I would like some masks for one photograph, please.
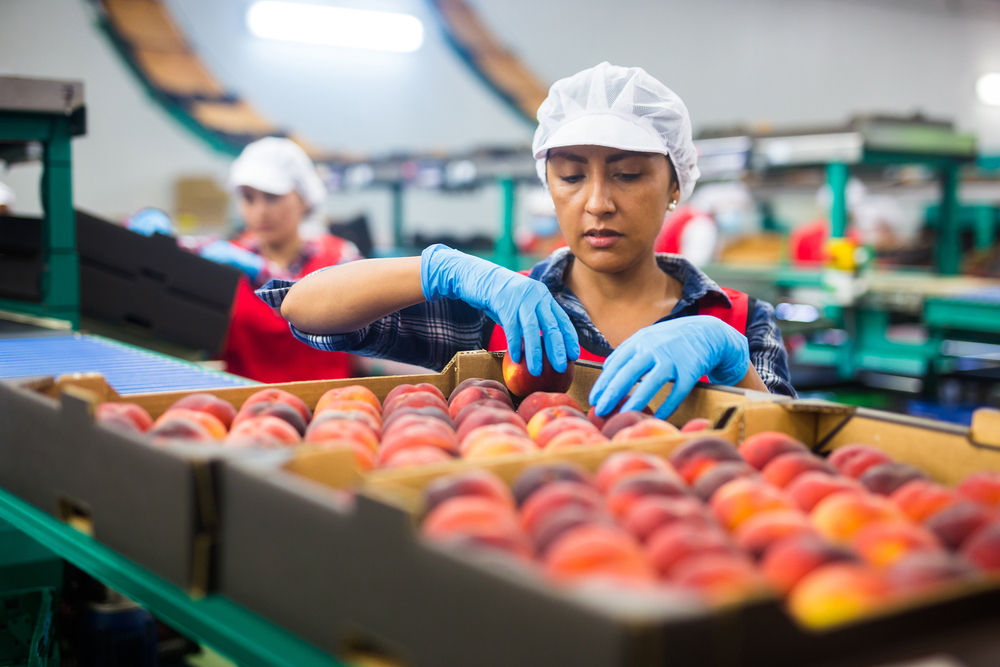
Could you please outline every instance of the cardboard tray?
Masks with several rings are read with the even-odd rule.
[[[148,237],[83,212],[77,211],[77,243],[80,260],[81,313],[119,325],[138,327],[161,339],[212,353],[220,352],[227,336],[232,305],[241,273],[236,269],[211,262],[178,247],[175,238],[158,234]]]

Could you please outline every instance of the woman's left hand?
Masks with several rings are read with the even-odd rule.
[[[638,386],[621,411],[642,410],[666,383],[674,382],[671,393],[656,412],[656,418],[667,419],[704,375],[714,384],[733,385],[744,379],[750,367],[748,342],[746,337],[719,319],[711,316],[699,315],[678,318],[643,328],[624,341],[605,361],[603,370],[588,396],[590,404],[596,406],[597,414],[603,416],[611,412],[638,382]]]

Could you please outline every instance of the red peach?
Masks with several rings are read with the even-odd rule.
[[[680,432],[685,433],[707,430],[711,428],[711,421],[706,418],[693,418],[687,422],[681,427]]]
[[[961,548],[961,555],[982,571],[992,574],[1000,573],[1000,524],[994,521],[979,528],[964,541]]]
[[[594,434],[599,436],[599,432],[593,424],[584,418],[572,417],[563,417],[548,423],[539,430],[534,438],[539,448],[545,448],[550,440],[560,434],[570,431],[582,431]]]
[[[509,413],[514,413],[513,407],[503,402],[493,399],[486,399],[472,402],[468,404],[459,411],[454,420],[454,424],[456,428],[460,428],[468,418],[482,410],[490,409],[491,410],[498,410]]]
[[[526,433],[517,426],[509,423],[501,423],[482,426],[471,431],[461,440],[459,452],[462,456],[479,441],[485,439],[492,439],[498,436],[502,436],[508,440],[528,440]]]
[[[489,387],[473,386],[462,390],[461,392],[453,396],[448,407],[449,414],[453,420],[457,418],[458,414],[468,405],[478,401],[489,400],[496,400],[505,403],[513,408],[508,395],[500,390]]]
[[[919,479],[926,479],[926,475],[915,467],[901,463],[887,463],[869,467],[857,479],[872,492],[879,495],[887,496],[908,482]]]
[[[452,399],[462,392],[465,388],[476,386],[496,389],[506,394],[508,399],[506,404],[510,404],[510,398],[509,393],[505,385],[501,382],[494,380],[479,378],[468,378],[457,385],[452,391],[449,396],[449,406]]]
[[[734,540],[739,547],[755,558],[760,558],[770,546],[785,538],[805,534],[816,534],[815,530],[805,513],[797,510],[774,510],[755,514],[739,525],[734,534]]]
[[[295,395],[287,391],[275,388],[261,390],[253,394],[246,399],[241,406],[241,409],[256,402],[267,401],[276,401],[286,403],[293,407],[299,412],[306,423],[310,421],[312,414],[308,407],[302,399]]]
[[[381,467],[390,469],[409,468],[448,462],[453,460],[449,454],[440,448],[430,445],[426,445],[397,450],[391,457],[385,458],[380,457]]]
[[[572,581],[593,577],[631,582],[652,582],[655,576],[641,548],[630,535],[619,528],[600,524],[587,524],[566,531],[550,545],[545,556],[545,567],[548,575],[558,581]]]
[[[725,484],[735,479],[747,477],[755,477],[759,474],[756,469],[744,461],[722,461],[709,468],[699,476],[692,488],[696,496],[706,502],[710,501],[716,490]]]
[[[457,534],[493,534],[498,533],[517,534],[521,533],[515,514],[509,505],[492,497],[477,495],[459,495],[445,499],[428,512],[421,525],[421,531],[424,536],[433,539],[440,539]]]
[[[739,448],[739,452],[747,462],[759,470],[763,469],[772,459],[783,454],[797,452],[809,452],[808,448],[800,441],[784,433],[768,431],[758,433],[746,438]]]
[[[704,523],[675,522],[664,526],[652,532],[647,539],[647,551],[650,562],[662,578],[671,578],[673,568],[689,556],[708,553],[739,554],[738,550],[725,532],[715,525]]]
[[[374,450],[366,444],[353,439],[344,439],[340,440],[327,440],[320,443],[309,443],[320,449],[346,448],[352,450],[354,454],[355,466],[362,472],[368,472],[378,467],[378,457]],[[242,437],[238,442],[228,443],[231,446],[252,446],[259,445],[253,441]]]
[[[546,451],[555,451],[585,447],[593,447],[607,444],[611,441],[599,433],[582,430],[572,429],[560,433],[548,440],[545,446]]]
[[[411,428],[417,427],[433,431],[449,441],[457,439],[455,431],[442,421],[432,417],[412,415],[405,415],[394,420],[389,427],[383,430],[382,439],[384,439]]]
[[[505,436],[495,436],[497,437],[484,438],[469,446],[462,457],[468,460],[478,460],[510,455],[525,454],[532,454],[537,452],[537,446],[531,441],[526,438],[513,438]]]
[[[466,471],[438,478],[430,483],[424,490],[424,506],[425,512],[429,512],[447,499],[458,496],[479,496],[491,498],[508,506],[513,509],[515,505],[514,497],[505,483],[495,474],[486,470],[479,469]]]
[[[526,423],[518,414],[511,411],[487,408],[483,408],[470,414],[462,422],[457,431],[458,441],[463,441],[470,432],[484,426],[498,424],[507,424],[515,426],[523,433],[527,435]]]
[[[721,524],[731,531],[755,514],[769,510],[794,509],[792,501],[780,490],[757,478],[740,478],[729,482],[720,487],[713,496],[710,503],[711,509]]]
[[[420,383],[418,384],[404,384],[398,385],[389,392],[383,401],[383,405],[401,394],[414,393],[419,393],[424,392],[434,394],[443,400],[446,400],[440,389],[429,383]]]
[[[121,416],[133,423],[138,430],[144,432],[149,430],[153,424],[153,420],[147,411],[141,406],[135,403],[129,402],[106,402],[98,405],[95,412],[95,418],[99,421],[107,421],[112,415]]]
[[[156,439],[171,439],[205,441],[211,441],[216,438],[209,429],[200,422],[182,415],[176,415],[171,418],[161,421],[149,429],[148,433]]]
[[[959,495],[988,507],[996,508],[1000,507],[1000,472],[990,471],[981,471],[970,475],[963,480],[956,489]]]
[[[641,420],[635,424],[617,431],[612,438],[612,442],[622,442],[673,436],[679,434],[679,430],[674,426],[668,422],[651,417]]]
[[[791,591],[787,600],[789,609],[793,616],[806,625],[812,627],[824,627],[851,620],[877,609],[891,599],[892,590],[884,576],[869,566],[846,563],[831,563],[819,567],[803,577]]]
[[[233,427],[226,439],[227,443],[237,443],[241,441],[250,440],[262,446],[273,447],[299,444],[300,440],[298,433],[288,422],[273,416],[260,416],[247,419]],[[359,424],[352,422],[347,422],[361,429],[366,428]]]
[[[230,402],[211,394],[202,392],[188,395],[175,402],[170,408],[180,408],[206,412],[216,417],[228,430],[237,412],[235,408]]]
[[[531,536],[536,549],[539,555],[544,556],[553,543],[563,534],[582,525],[598,524],[613,527],[615,522],[605,513],[599,510],[575,506],[569,506],[554,511],[548,514],[540,520]]]
[[[932,514],[958,501],[958,496],[954,491],[926,479],[916,479],[902,485],[890,495],[890,499],[907,517],[916,522],[921,522]]]
[[[334,440],[348,439],[363,443],[373,451],[377,450],[379,446],[379,436],[362,422],[350,420],[339,421],[335,420],[326,420],[314,426],[312,424],[306,434],[305,442],[316,444]],[[255,417],[249,419],[259,419]],[[233,429],[238,428],[239,424]]]
[[[897,519],[886,522],[869,524],[858,531],[854,538],[853,549],[863,560],[876,567],[887,567],[906,555],[918,551],[941,551],[942,547],[937,538],[928,530],[915,524]]]
[[[374,433],[378,434],[382,431],[379,423],[366,412],[356,411],[326,410],[320,413],[317,413],[307,428],[306,432],[320,424],[326,421],[357,421],[369,427]]]
[[[806,575],[818,567],[829,563],[855,561],[856,557],[850,551],[832,544],[813,533],[793,535],[774,543],[765,551],[761,565],[762,571],[772,586],[782,594],[786,594]]]
[[[764,480],[779,488],[785,488],[800,475],[806,472],[815,471],[831,474],[835,473],[834,468],[822,459],[808,452],[789,452],[773,458],[762,470],[762,476]]]
[[[105,426],[112,425],[129,432],[136,433],[142,433],[138,425],[132,420],[121,413],[109,413],[101,417],[96,419],[96,422]]]
[[[183,418],[200,423],[203,426],[211,433],[213,439],[221,440],[226,437],[227,430],[224,424],[211,413],[179,408],[171,408],[165,412],[153,423],[152,430],[156,430],[159,435],[157,427],[173,419],[179,418]]]
[[[232,422],[233,427],[244,420],[255,416],[273,416],[284,420],[294,427],[301,437],[306,432],[306,423],[296,409],[286,403],[271,401],[261,401],[243,407],[236,415]]]
[[[434,446],[452,455],[457,455],[459,450],[457,439],[453,433],[443,434],[440,429],[430,427],[426,425],[413,425],[408,427],[396,429],[384,436],[379,447],[379,455],[385,459],[390,459],[395,452],[413,447]]]
[[[562,480],[556,480],[544,485],[529,496],[524,502],[521,508],[521,524],[526,533],[533,534],[541,520],[548,514],[557,509],[569,506],[577,506],[601,511],[605,511],[605,500],[591,485],[574,481]]]
[[[913,597],[926,594],[936,590],[951,587],[960,582],[974,580],[977,575],[975,568],[964,560],[942,550],[935,551],[916,551],[908,554],[893,563],[886,571],[886,578],[894,590],[907,597]]]
[[[809,513],[824,498],[834,493],[844,491],[851,491],[861,494],[865,493],[864,487],[855,480],[838,475],[831,475],[820,471],[804,472],[794,479],[785,489],[788,495],[800,509]]]
[[[744,461],[738,451],[730,442],[714,436],[701,436],[690,440],[674,450],[670,457],[670,462],[680,475],[690,484],[694,483],[701,474],[718,462],[727,460],[738,461]],[[642,428],[646,422],[633,428]]]
[[[627,396],[621,400],[616,407],[608,414],[602,417],[596,414],[596,407],[591,406],[586,415],[587,419],[591,421],[599,429],[603,430],[608,421],[619,414],[622,408],[631,396]],[[647,406],[640,411],[628,411],[631,412],[637,412],[642,415],[649,416],[653,415],[652,410]]]
[[[602,493],[606,493],[615,483],[625,476],[636,472],[649,471],[659,471],[671,474],[676,474],[673,468],[663,458],[653,454],[642,452],[622,451],[610,455],[597,470],[595,481],[596,486]]]
[[[906,519],[896,507],[883,498],[869,494],[862,495],[852,491],[842,491],[831,494],[819,502],[811,512],[811,520],[821,535],[837,544],[848,544],[862,528],[870,524],[891,521],[905,521]]]
[[[532,494],[549,483],[560,480],[577,482],[587,485],[593,485],[591,477],[585,469],[577,464],[565,462],[553,463],[533,466],[523,471],[515,480],[512,489],[518,505],[522,505]]]
[[[536,392],[529,395],[523,399],[518,407],[517,412],[525,422],[528,422],[536,413],[545,408],[563,405],[571,407],[579,411],[583,411],[577,401],[567,394],[563,393],[547,392]]]
[[[541,374],[537,376],[531,375],[528,369],[526,357],[522,351],[521,361],[517,363],[513,362],[509,353],[505,353],[502,364],[502,371],[505,384],[512,394],[523,397],[539,391],[554,392],[565,392],[569,390],[574,376],[575,365],[572,361],[568,361],[566,371],[559,373],[553,369],[546,356],[542,355],[543,366]]]
[[[609,438],[613,438],[621,431],[637,424],[641,421],[652,418],[652,415],[636,411],[627,411],[609,416],[601,427],[602,434]],[[588,419],[595,423],[594,419],[590,419],[588,412]]]
[[[694,498],[682,496],[671,496],[650,495],[636,499],[624,516],[622,523],[623,527],[639,540],[645,542],[654,531],[661,527],[677,523],[714,525],[715,521],[704,505]]]
[[[360,385],[345,386],[347,387],[334,388],[327,391],[320,397],[315,406],[314,413],[319,413],[329,402],[334,401],[348,400],[353,401],[363,401],[369,403],[378,411],[382,411],[382,404],[374,393],[369,389]]]
[[[676,564],[672,571],[674,583],[683,588],[695,591],[715,604],[729,603],[755,595],[767,590],[766,582],[750,561],[743,555],[707,553],[691,556]]]
[[[580,419],[586,421],[585,417],[582,412],[569,406],[555,406],[540,410],[527,422],[526,427],[529,435],[532,439],[536,439],[541,429],[555,420],[567,417],[575,417]]]
[[[684,496],[688,495],[688,490],[682,481],[674,475],[658,471],[636,472],[621,478],[608,490],[607,497],[608,507],[615,516],[620,518],[624,516],[638,499],[649,496]]]
[[[344,400],[331,400],[325,404],[321,412],[325,412],[330,410],[343,411],[362,411],[369,415],[381,425],[383,422],[381,413],[369,403],[364,401]]]
[[[397,409],[406,408],[424,408],[431,407],[446,410],[448,409],[447,403],[442,399],[434,394],[426,392],[414,392],[396,396],[391,400],[387,400],[384,405],[382,410],[383,418],[387,418],[393,414]]]
[[[971,501],[959,501],[930,515],[924,522],[924,526],[934,533],[945,547],[951,550],[958,550],[969,536],[988,523],[993,519],[992,513],[981,505]]]
[[[410,407],[400,407],[393,412],[390,416],[386,418],[382,425],[382,430],[387,431],[394,427],[397,421],[409,421],[408,418],[417,417],[425,420],[430,419],[436,420],[446,426],[451,431],[455,431],[455,425],[450,416],[446,411],[439,408],[433,407],[414,408]]]
[[[857,479],[869,468],[880,464],[893,462],[892,458],[883,452],[872,447],[864,445],[855,444],[841,447],[833,451],[827,460],[837,471],[846,476]]]

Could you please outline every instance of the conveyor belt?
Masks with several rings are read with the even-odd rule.
[[[191,363],[171,358],[96,336],[77,334],[64,336],[0,339],[0,378],[58,375],[81,372],[97,372],[103,374],[111,386],[120,394],[223,387],[255,384],[250,380],[200,367]]]

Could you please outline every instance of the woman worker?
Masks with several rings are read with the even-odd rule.
[[[362,261],[313,274],[295,283],[277,280],[257,292],[266,302],[281,309],[296,336],[320,349],[344,351],[442,368],[457,351],[482,348],[507,350],[519,362],[523,347],[530,373],[541,374],[543,352],[557,371],[576,358],[604,361],[604,369],[588,397],[600,415],[607,415],[634,388],[622,410],[642,409],[668,381],[675,384],[656,416],[669,416],[702,376],[712,382],[792,395],[785,350],[770,305],[717,285],[681,256],[654,253],[653,246],[666,212],[690,194],[699,175],[687,109],[674,93],[640,68],[623,68],[604,63],[554,84],[539,110],[533,149],[541,179],[548,185],[567,245],[539,263],[525,276],[438,244],[425,249],[420,257]]]

